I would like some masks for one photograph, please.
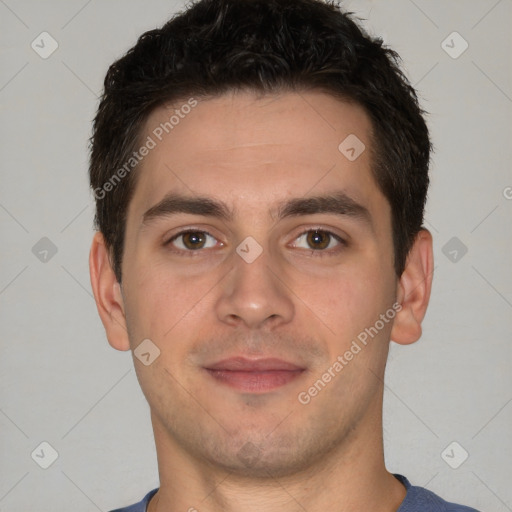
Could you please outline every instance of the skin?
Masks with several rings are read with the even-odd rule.
[[[150,407],[159,464],[161,488],[150,504],[149,511],[255,511],[396,511],[406,495],[405,488],[384,467],[382,432],[383,381],[390,340],[403,344],[413,343],[421,336],[421,324],[429,300],[433,267],[432,238],[427,230],[419,232],[400,279],[394,272],[390,206],[371,175],[371,123],[363,109],[320,92],[258,96],[248,92],[229,94],[201,101],[144,159],[139,168],[135,193],[128,209],[122,284],[117,283],[101,233],[95,234],[90,255],[91,283],[110,345],[119,350],[133,350],[147,337],[160,349],[160,356],[147,367],[134,357],[137,375]],[[284,386],[262,393],[241,392],[216,381],[203,366],[237,354],[252,357],[277,357],[304,367],[305,371]],[[330,193],[339,189],[369,210],[369,222],[347,215],[320,213],[278,219],[277,205],[286,200]],[[158,217],[143,223],[143,215],[171,192],[192,196],[207,196],[223,202],[237,213],[231,221],[186,212]],[[297,400],[299,392],[307,391],[350,346],[356,336],[374,323],[397,301],[402,310],[305,406]],[[183,237],[167,243],[172,236],[185,227],[211,234],[202,250],[191,250]],[[367,148],[355,161],[349,161],[337,147],[350,134],[356,134]],[[235,249],[248,235],[257,241],[263,251],[251,264],[242,259]],[[316,228],[335,233],[346,241],[344,245],[331,238],[322,250],[302,233]],[[148,117],[143,140],[173,112],[161,107]]]

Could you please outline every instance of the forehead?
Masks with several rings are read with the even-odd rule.
[[[371,173],[371,123],[365,111],[357,105],[338,100],[329,95],[319,92],[273,94],[260,97],[248,92],[228,94],[205,100],[187,98],[170,106],[158,108],[149,115],[140,140],[144,143],[150,140],[152,148],[138,166],[135,192],[128,212],[139,216],[170,192],[190,195],[214,196],[231,205],[234,211],[266,208],[289,197],[301,197],[342,188],[348,195],[372,208],[372,201],[383,200]]]

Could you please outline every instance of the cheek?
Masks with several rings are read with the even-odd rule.
[[[126,303],[127,319],[130,335],[134,343],[138,339],[149,338],[161,343],[166,343],[180,327],[188,322],[190,317],[194,316],[194,310],[200,310],[205,297],[215,282],[215,276],[210,274],[199,277],[184,276],[170,270],[166,264],[152,263],[152,264],[131,269],[131,276],[137,276],[126,285]]]
[[[370,266],[362,265],[360,269],[353,267],[349,270],[331,274],[330,279],[326,279],[320,284],[303,286],[300,293],[310,310],[328,327],[333,340],[332,345],[335,345],[337,351],[341,350],[367,328],[374,325],[381,315],[392,306],[394,296],[386,274],[378,265]],[[388,331],[388,325],[383,331],[383,335]]]

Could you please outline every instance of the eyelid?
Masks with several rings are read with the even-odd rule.
[[[222,245],[226,245],[215,236],[208,231],[203,228],[200,228],[191,226],[191,227],[184,228],[174,233],[170,236],[166,236],[164,239],[164,246],[173,245],[172,243],[181,236],[182,236],[188,233],[201,233],[214,239],[218,241]],[[183,253],[198,253],[205,249],[201,248],[195,250],[190,250],[178,248],[174,248],[172,252]]]
[[[340,229],[332,226],[320,224],[310,224],[312,225],[303,224],[295,229],[292,237],[294,240],[300,236],[306,233],[313,231],[319,231],[330,234],[341,239],[347,243],[348,243],[350,236]]]
[[[339,246],[346,247],[348,244],[347,238],[339,234],[335,231],[333,229],[321,226],[315,226],[311,227],[303,228],[302,231],[293,236],[293,242],[305,235],[309,233],[314,231],[318,231],[326,234],[333,238],[338,242],[338,246],[335,248],[319,250],[301,248],[304,250],[311,251],[317,253],[325,253],[327,254],[335,252],[339,250]]]

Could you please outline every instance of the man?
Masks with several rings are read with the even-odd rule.
[[[385,469],[382,434],[383,380],[390,339],[402,345],[417,341],[430,295],[433,266],[431,234],[422,227],[431,146],[428,133],[415,93],[397,66],[397,55],[364,33],[338,6],[317,0],[201,0],[159,29],[143,34],[135,47],[109,69],[92,136],[90,175],[97,206],[97,228],[90,254],[91,283],[110,345],[119,350],[132,350],[138,379],[150,406],[159,465],[160,487],[124,511],[370,511],[475,511],[449,503]]]

